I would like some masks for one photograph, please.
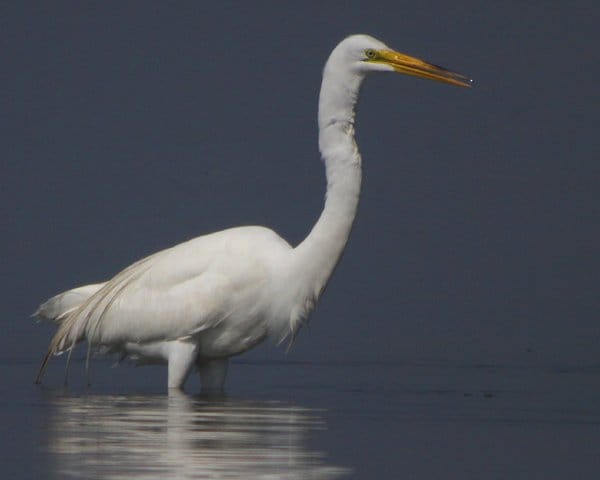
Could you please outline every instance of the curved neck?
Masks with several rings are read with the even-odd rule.
[[[346,245],[356,213],[360,194],[362,173],[360,155],[354,139],[354,109],[363,77],[352,73],[341,75],[328,63],[325,68],[319,101],[319,147],[326,168],[327,188],[324,208],[318,220],[305,240],[296,247],[295,251],[304,286],[310,290],[305,293],[316,299],[325,287],[339,260]]]

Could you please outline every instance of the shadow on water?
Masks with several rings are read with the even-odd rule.
[[[44,441],[55,476],[62,478],[75,477],[117,479],[131,478],[144,479],[162,478],[283,479],[336,479],[348,473],[347,469],[327,464],[324,453],[309,449],[310,435],[326,426],[318,411],[280,402],[266,402],[223,399],[215,400],[178,394],[166,396],[122,396],[100,395],[67,396],[48,393],[49,410],[45,429],[47,437]]]

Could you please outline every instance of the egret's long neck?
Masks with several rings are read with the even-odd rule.
[[[311,295],[317,297],[325,286],[340,258],[348,239],[356,213],[360,194],[362,173],[361,168],[361,158],[354,139],[354,109],[363,77],[356,75],[338,75],[328,64],[324,72],[319,101],[319,148],[326,167],[327,189],[324,209],[313,229],[303,242],[296,247],[296,257],[301,268],[303,280]]]

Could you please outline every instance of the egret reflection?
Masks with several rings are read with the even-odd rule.
[[[47,428],[48,438],[46,442],[56,476],[62,478],[145,479],[166,478],[189,479],[215,478],[224,479],[336,479],[348,473],[347,469],[327,464],[324,453],[309,449],[309,436],[326,427],[318,411],[279,402],[262,402],[231,400],[214,401],[178,394],[167,396],[57,396],[52,399]]]

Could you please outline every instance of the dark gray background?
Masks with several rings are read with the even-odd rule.
[[[366,80],[358,112],[357,135],[364,161],[364,190],[357,220],[345,255],[319,307],[288,358],[396,360],[426,358],[489,362],[537,362],[598,363],[598,201],[597,108],[599,68],[598,7],[591,2],[393,2],[135,2],[4,4],[2,18],[2,151],[1,192],[3,324],[2,355],[8,358],[42,358],[51,330],[35,325],[27,316],[48,296],[77,285],[104,280],[138,258],[200,234],[240,224],[267,224],[294,244],[306,235],[323,207],[324,174],[316,146],[316,103],[322,66],[331,48],[348,33],[371,33],[395,48],[473,76],[474,89],[461,89],[409,77],[378,75]],[[264,347],[252,355],[281,359],[284,351]]]
[[[4,2],[0,8],[1,139],[0,208],[3,307],[0,364],[0,419],[3,429],[0,457],[4,475],[13,478],[64,478],[61,468],[79,462],[98,479],[101,454],[80,455],[76,445],[116,446],[124,455],[104,458],[119,478],[136,476],[117,461],[144,450],[153,458],[137,466],[150,475],[153,467],[161,474],[161,435],[178,434],[163,423],[178,411],[165,406],[165,369],[110,369],[107,362],[94,362],[91,390],[84,392],[81,362],[73,366],[71,389],[60,390],[64,359],[53,361],[43,388],[31,384],[51,335],[50,325],[37,325],[27,316],[47,297],[68,288],[108,278],[138,258],[200,234],[240,224],[266,224],[295,244],[307,234],[322,208],[325,182],[316,144],[316,104],[322,66],[333,46],[349,33],[368,32],[396,48],[474,77],[471,91],[399,75],[374,75],[364,85],[356,129],[365,167],[362,201],[347,251],[312,319],[289,354],[266,345],[235,360],[227,386],[233,401],[255,400],[268,419],[274,400],[316,409],[325,421],[311,448],[327,453],[330,464],[350,467],[355,478],[596,478],[600,469],[597,449],[600,418],[598,292],[598,187],[597,118],[600,32],[598,2],[139,2]],[[180,457],[192,468],[207,411],[202,401],[185,414],[189,444]],[[100,415],[124,421],[101,438],[93,420]],[[128,416],[140,412],[139,401],[155,423],[128,424]],[[61,456],[51,449],[70,446]]]

